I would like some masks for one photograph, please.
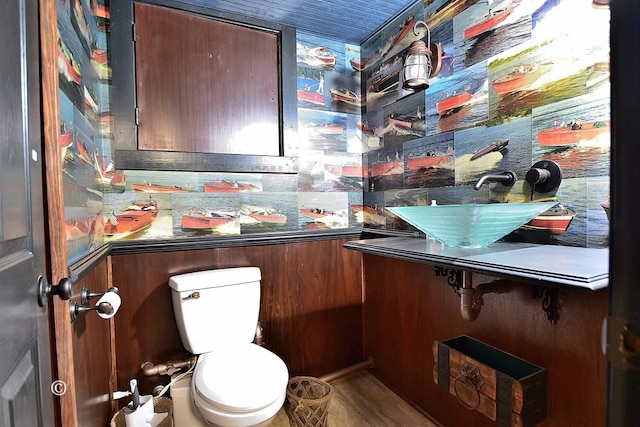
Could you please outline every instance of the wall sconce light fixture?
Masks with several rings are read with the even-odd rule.
[[[426,89],[429,87],[429,78],[436,76],[440,71],[442,63],[442,49],[440,43],[431,43],[430,38],[430,31],[427,25],[424,21],[418,21],[414,24],[413,33],[418,36],[417,28],[420,23],[426,28],[427,43],[420,39],[413,42],[407,50],[404,60],[403,69],[403,89],[415,91]]]

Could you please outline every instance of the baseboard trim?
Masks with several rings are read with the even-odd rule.
[[[341,369],[321,376],[317,379],[319,379],[326,382],[330,382],[347,376],[354,373],[373,368],[373,359],[370,358],[361,362]]]

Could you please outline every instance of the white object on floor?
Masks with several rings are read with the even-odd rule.
[[[154,427],[156,424],[150,424],[154,417],[154,412],[153,399],[151,395],[140,397],[140,407],[131,412],[131,408],[125,407],[125,422],[127,427]]]

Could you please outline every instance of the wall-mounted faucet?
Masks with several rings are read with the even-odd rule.
[[[475,184],[474,187],[475,190],[479,190],[485,182],[498,182],[505,186],[510,187],[514,185],[517,180],[517,175],[512,171],[507,171],[500,174],[490,174],[482,176]]]
[[[562,172],[558,164],[552,161],[546,160],[535,163],[527,173],[525,179],[531,187],[531,194],[530,199],[534,200],[535,193],[543,193],[547,194],[557,191],[562,180]]]

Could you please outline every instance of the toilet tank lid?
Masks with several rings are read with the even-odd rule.
[[[170,277],[169,282],[169,286],[178,292],[187,291],[198,289],[218,287],[260,281],[261,277],[261,272],[259,267],[236,267],[234,268],[229,268],[200,271],[182,274]]]

